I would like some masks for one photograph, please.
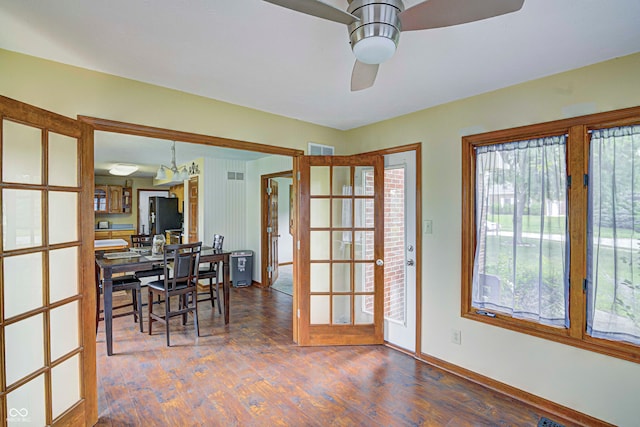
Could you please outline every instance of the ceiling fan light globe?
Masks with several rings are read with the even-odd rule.
[[[383,36],[374,36],[363,38],[353,45],[353,51],[358,61],[368,64],[380,64],[390,59],[394,55],[396,48],[396,43],[392,40]]]

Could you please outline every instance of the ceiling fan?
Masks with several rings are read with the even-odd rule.
[[[445,27],[477,21],[517,11],[522,8],[525,0],[430,0],[424,1],[405,10],[402,0],[347,0],[349,4],[346,12],[319,0],[263,0],[289,9],[347,25],[350,37],[350,43],[356,59],[351,78],[351,91],[357,91],[372,87],[380,64],[393,56],[397,47],[401,31],[410,31]]]

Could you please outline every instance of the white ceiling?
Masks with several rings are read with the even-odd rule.
[[[285,9],[259,0],[56,0],[0,0],[0,48],[11,50],[171,88],[339,129],[349,129],[544,76],[640,51],[640,0],[526,0],[522,11],[479,22],[449,28],[403,33],[396,55],[381,67],[375,87],[359,92],[349,92],[350,76],[354,61],[345,26]],[[326,0],[333,5],[346,10],[347,0]],[[406,8],[421,0],[405,0]]]
[[[121,163],[137,165],[140,169],[131,176],[136,177],[154,177],[161,163],[170,168],[172,156],[171,148],[172,142],[167,140],[107,132],[97,131],[94,137],[94,171],[96,175],[108,175],[108,170],[116,164]],[[190,164],[193,160],[203,157],[222,159],[250,161],[270,155],[262,153],[245,151],[177,141],[175,151],[177,165]]]

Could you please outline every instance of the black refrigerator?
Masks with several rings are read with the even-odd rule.
[[[178,198],[156,197],[149,197],[149,221],[150,235],[162,234],[164,235],[166,230],[182,229],[182,216],[178,210]]]

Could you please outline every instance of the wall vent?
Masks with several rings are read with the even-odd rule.
[[[334,155],[334,150],[336,149],[332,146],[329,146],[310,142],[308,144],[308,155]]]
[[[228,171],[227,174],[228,180],[244,180],[244,173],[242,172],[234,172]]]

